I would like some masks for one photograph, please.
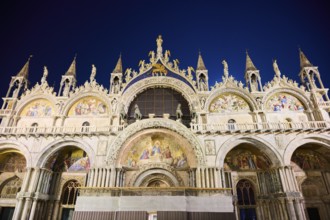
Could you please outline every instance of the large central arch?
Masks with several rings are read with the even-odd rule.
[[[136,95],[147,89],[152,88],[158,88],[162,87],[165,88],[171,88],[177,91],[182,94],[184,98],[188,101],[190,107],[194,106],[195,110],[200,110],[200,104],[197,96],[196,95],[195,91],[185,83],[183,81],[170,77],[148,77],[150,78],[143,79],[131,86],[123,93],[121,101],[123,103],[125,103],[125,106],[130,106],[131,102],[133,101]],[[117,111],[119,111],[118,108]]]
[[[190,130],[186,128],[183,124],[172,120],[166,119],[147,119],[139,121],[132,124],[125,129],[125,132],[121,132],[113,142],[109,148],[107,155],[107,163],[114,165],[114,164],[119,165],[118,162],[124,152],[126,147],[140,134],[156,132],[170,133],[173,137],[176,136],[181,138],[188,144],[196,159],[196,163],[191,164],[194,166],[205,165],[204,157],[202,149],[202,145],[196,137],[192,134]]]

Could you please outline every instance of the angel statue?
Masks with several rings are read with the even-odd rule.
[[[179,61],[180,60],[177,59],[173,60],[174,65],[173,69],[178,70],[178,67]]]
[[[93,82],[95,80],[96,72],[96,68],[94,64],[92,64],[92,69],[90,77],[90,82]]]
[[[222,63],[224,67],[224,75],[227,79],[229,74],[228,68],[228,65],[226,61],[224,60],[223,59]]]
[[[169,50],[166,50],[165,53],[165,59],[164,57],[165,62],[168,62],[169,60],[170,55],[171,55]]]
[[[195,71],[193,67],[189,66],[187,70],[188,74],[187,78],[188,77],[191,81],[193,78],[192,72],[194,72]]]
[[[130,68],[126,69],[125,74],[126,78],[125,76],[125,80],[126,82],[130,81],[131,77],[131,74],[132,70],[133,69]]]
[[[154,51],[150,51],[149,53],[150,59],[151,64],[152,63],[155,62],[155,52]]]
[[[41,80],[41,84],[44,84],[46,81],[46,79],[48,75],[48,70],[46,66],[44,66],[43,76],[42,76]]]
[[[144,60],[140,60],[139,64],[140,68],[140,70],[139,68],[140,73],[144,71],[145,65],[145,61]]]

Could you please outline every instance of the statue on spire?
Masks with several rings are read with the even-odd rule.
[[[48,70],[46,66],[44,66],[43,76],[42,76],[41,80],[41,84],[42,84],[46,83],[46,79],[48,75]]]
[[[162,37],[160,34],[156,40],[157,46],[157,55],[160,56],[162,55],[162,44],[163,42]]]
[[[229,74],[228,67],[228,65],[225,59],[224,61],[223,59],[222,63],[224,67],[224,74],[225,78],[228,78]]]
[[[281,73],[277,64],[277,60],[274,60],[273,63],[273,67],[276,77],[281,77]]]
[[[96,68],[94,64],[92,64],[92,69],[90,77],[90,82],[93,82],[95,80],[96,72]]]

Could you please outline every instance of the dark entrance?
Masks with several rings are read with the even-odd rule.
[[[319,220],[321,219],[319,213],[318,208],[307,208],[307,210],[308,216],[310,220]]]

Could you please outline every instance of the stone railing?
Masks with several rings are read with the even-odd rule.
[[[0,116],[5,116],[9,115],[16,112],[12,111],[14,110],[8,109],[0,109]]]
[[[101,127],[94,126],[90,126],[68,127],[0,127],[0,135],[85,135],[102,134],[117,133],[123,130],[125,126],[121,125],[119,126],[99,126]]]
[[[231,188],[198,188],[188,187],[190,188],[182,187],[79,187],[79,196],[111,196],[115,197],[124,196],[201,196],[206,195],[204,196],[221,195],[231,195]]]
[[[330,108],[330,101],[321,101],[323,102],[318,102],[318,106],[322,108]]]
[[[309,121],[307,122],[279,122],[257,123],[234,123],[212,124],[191,124],[191,130],[196,133],[224,133],[229,132],[227,133],[242,132],[254,132],[277,131],[286,131],[293,130],[291,131],[306,130],[330,130],[330,122],[326,121]]]

